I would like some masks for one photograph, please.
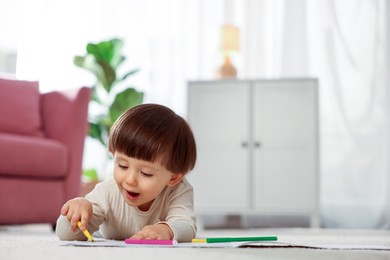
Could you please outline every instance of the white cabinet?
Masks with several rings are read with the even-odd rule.
[[[285,80],[255,80],[237,81],[239,80],[189,82],[188,95],[188,120],[193,130],[197,142],[198,154],[197,164],[193,172],[189,174],[190,181],[194,187],[195,197],[195,209],[199,213],[243,214],[247,213],[293,215],[311,215],[313,225],[318,225],[319,192],[318,181],[318,118],[317,79],[287,79]]]

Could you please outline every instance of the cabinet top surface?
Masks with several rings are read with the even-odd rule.
[[[263,82],[285,82],[304,81],[318,81],[318,79],[316,78],[261,78],[259,79],[231,79],[211,80],[191,80],[187,82],[190,84],[200,84],[219,83],[244,83]]]

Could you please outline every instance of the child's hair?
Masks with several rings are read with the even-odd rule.
[[[109,149],[112,154],[117,151],[131,157],[150,162],[158,162],[168,170],[173,173],[181,173],[185,174],[194,168],[196,160],[196,146],[193,134],[188,124],[185,120],[170,109],[164,106],[156,104],[142,104],[129,109],[123,113],[116,121],[110,130],[109,143]]]

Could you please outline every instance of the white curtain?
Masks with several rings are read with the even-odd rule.
[[[390,59],[386,18],[390,16],[385,0],[244,0],[164,0],[90,0],[51,1],[47,0],[18,0],[18,6],[7,4],[8,0],[1,0],[0,13],[5,14],[8,6],[16,10],[18,39],[18,62],[17,73],[20,78],[40,79],[42,91],[46,91],[94,84],[94,77],[72,64],[73,55],[85,54],[85,44],[115,37],[125,38],[125,54],[128,59],[123,69],[140,68],[140,73],[131,79],[130,84],[146,93],[146,101],[166,104],[185,117],[186,111],[186,80],[213,79],[215,70],[221,62],[221,56],[218,49],[219,29],[223,22],[233,23],[240,28],[240,52],[232,57],[241,78],[317,77],[320,84],[320,115],[321,207],[324,227],[389,228],[390,196],[389,159],[390,135],[389,122],[390,98],[386,76]],[[86,155],[86,163],[96,163],[96,148],[88,148]]]
[[[374,228],[382,225],[383,217],[387,205],[386,192],[390,188],[387,184],[387,179],[389,175],[387,163],[390,158],[388,153],[386,140],[389,133],[387,128],[388,118],[387,97],[386,70],[385,58],[386,54],[385,1],[327,1],[317,9],[322,13],[321,19],[322,40],[318,50],[322,50],[326,55],[323,60],[313,60],[313,71],[321,77],[321,95],[322,107],[321,122],[323,126],[321,135],[322,153],[322,179],[323,215],[325,222],[333,226]]]
[[[324,227],[376,228],[389,226],[389,163],[390,155],[388,150],[389,130],[389,106],[388,85],[386,81],[386,52],[388,48],[386,41],[386,2],[379,0],[357,0],[339,1],[329,0],[307,1],[303,0],[265,1],[247,0],[247,34],[246,64],[243,68],[245,76],[254,77],[319,77],[320,91],[320,117],[321,207]]]

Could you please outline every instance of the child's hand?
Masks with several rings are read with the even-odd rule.
[[[140,231],[130,238],[133,239],[138,239],[159,240],[169,240],[173,238],[173,232],[169,226],[165,224],[161,223],[162,224],[150,225],[146,226]]]
[[[85,230],[92,216],[92,205],[87,199],[83,198],[74,198],[76,199],[72,199],[65,203],[61,210],[61,215],[66,216],[68,220],[70,223],[72,231],[74,232],[78,229],[77,222],[80,221],[81,223],[80,228],[81,230]]]

